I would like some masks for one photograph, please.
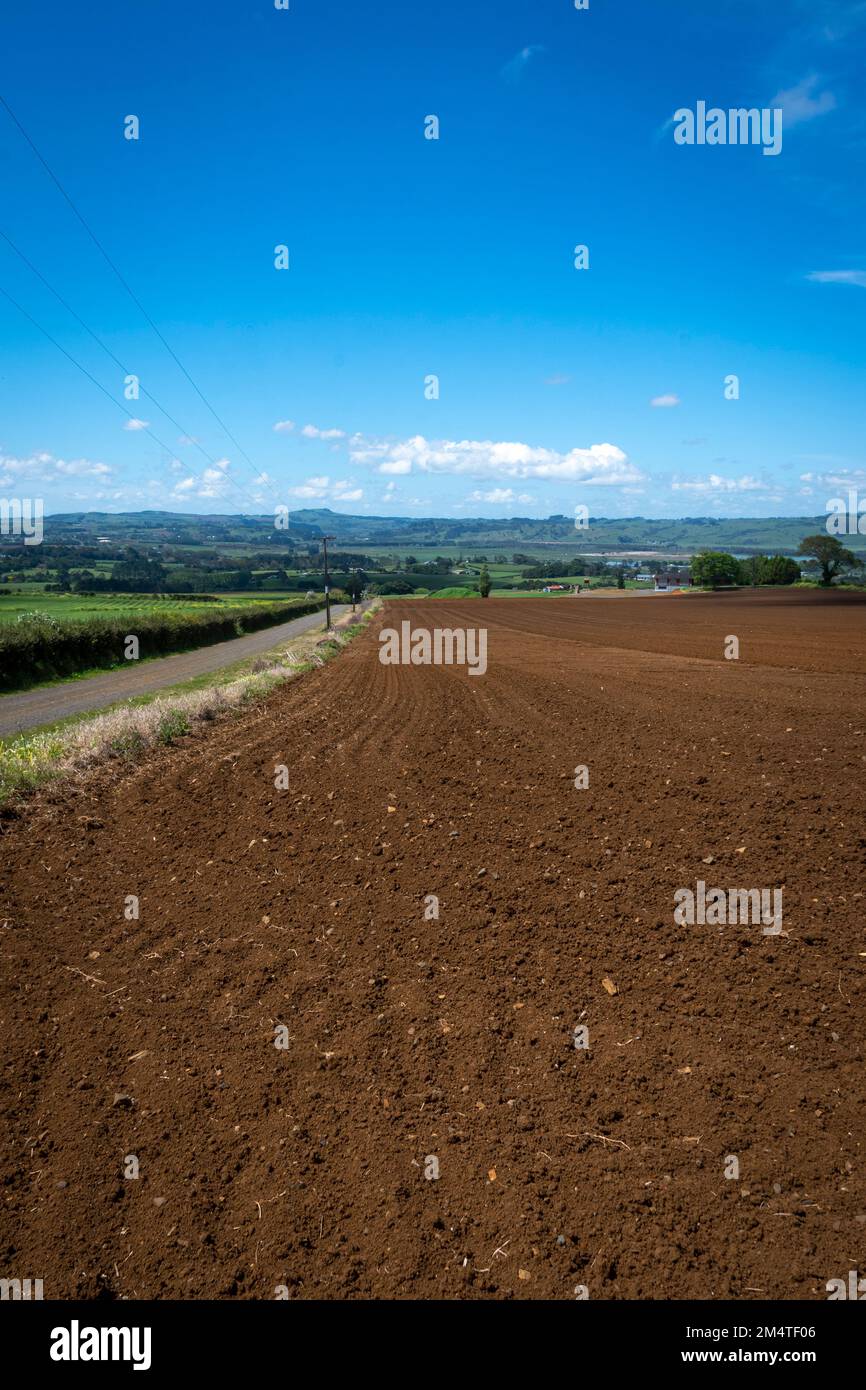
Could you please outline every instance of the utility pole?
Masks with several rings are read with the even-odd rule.
[[[328,542],[337,539],[333,536],[324,536],[322,540],[324,552],[324,586],[326,610],[326,632],[330,631],[331,625],[330,594],[330,587],[328,567],[328,561],[327,546]]]

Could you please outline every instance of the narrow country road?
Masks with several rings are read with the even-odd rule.
[[[324,623],[323,610],[237,638],[189,651],[175,654],[91,677],[42,687],[29,691],[0,697],[0,737],[6,737],[77,714],[99,710],[120,700],[150,693],[208,673],[271,649],[282,641],[297,637]],[[349,605],[332,605],[332,617],[336,620],[349,611]]]

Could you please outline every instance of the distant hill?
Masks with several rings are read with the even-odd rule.
[[[587,529],[576,531],[573,518],[560,514],[544,518],[415,518],[347,515],[324,508],[292,511],[288,530],[275,531],[272,515],[190,515],[159,511],[128,513],[89,512],[58,514],[45,519],[45,540],[57,543],[93,542],[101,535],[114,543],[195,545],[235,544],[276,546],[312,542],[324,535],[335,536],[338,546],[451,547],[512,550],[530,547],[580,553],[639,550],[689,554],[704,547],[739,552],[795,552],[802,537],[825,529],[825,516],[762,518],[591,518]],[[852,536],[845,541],[853,549],[866,552],[866,536]]]

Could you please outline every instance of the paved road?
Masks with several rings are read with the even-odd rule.
[[[293,638],[324,624],[323,610],[240,637],[187,652],[180,653],[87,678],[0,697],[0,737],[5,737],[76,714],[99,710],[120,700],[146,694],[208,673],[271,649],[285,639]],[[348,605],[332,605],[332,622],[351,610]]]

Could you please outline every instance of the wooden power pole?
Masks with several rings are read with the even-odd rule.
[[[324,552],[324,587],[326,610],[326,632],[330,631],[331,625],[330,592],[330,585],[328,567],[328,557],[327,548],[328,542],[337,539],[333,536],[324,536],[322,540]]]

